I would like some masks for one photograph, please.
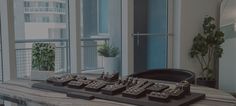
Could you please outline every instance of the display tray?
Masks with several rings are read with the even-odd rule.
[[[139,98],[130,98],[122,96],[122,94],[112,95],[107,95],[103,94],[100,92],[95,92],[87,91],[84,89],[68,88],[70,87],[64,86],[55,86],[52,84],[46,82],[42,82],[40,83],[36,83],[31,86],[34,88],[48,90],[63,93],[73,93],[71,92],[79,93],[83,93],[87,94],[92,95],[96,98],[103,99],[107,100],[120,102],[125,103],[142,106],[188,106],[188,105],[203,99],[205,98],[205,94],[196,93],[192,93],[189,95],[185,95],[185,97],[180,99],[172,99],[168,102],[163,102],[153,101],[149,100],[147,96],[146,96]]]

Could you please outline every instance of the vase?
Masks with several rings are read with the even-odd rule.
[[[104,66],[104,73],[114,74],[114,73],[118,72],[118,58],[116,57],[105,57],[103,58]]]
[[[215,88],[216,86],[216,80],[209,80],[205,78],[199,77],[201,78],[197,78],[197,85],[205,86],[208,87]]]

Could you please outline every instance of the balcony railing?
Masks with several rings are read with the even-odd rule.
[[[82,38],[81,41],[81,58],[82,62],[81,67],[82,65],[82,71],[95,70],[102,70],[103,68],[103,57],[99,55],[97,51],[100,45],[106,43],[110,42],[109,41],[109,38]]]
[[[32,39],[30,40],[16,40],[16,59],[17,77],[19,78],[28,79],[30,78],[30,74],[32,70],[32,44],[36,42],[49,43],[47,42],[54,43],[55,43],[56,47],[55,54],[55,72],[70,72],[70,69],[69,42],[67,39],[40,39],[34,40],[36,39]],[[102,70],[103,68],[103,57],[98,55],[97,50],[100,44],[107,43],[109,42],[109,38],[82,38],[81,41],[81,61],[82,71],[95,70]]]
[[[33,12],[31,13],[40,12],[53,12],[63,14],[67,13],[65,12],[67,11],[63,8],[59,8],[47,7],[25,7],[25,11],[24,9],[25,13],[29,13]]]
[[[30,74],[32,70],[32,44],[36,42],[49,43],[53,43],[56,45],[55,54],[55,72],[67,72],[69,69],[69,44],[67,39],[31,39],[29,40],[16,40],[16,62],[17,74],[17,78],[22,78],[26,79],[30,78]]]

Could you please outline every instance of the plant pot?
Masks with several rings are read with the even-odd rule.
[[[217,87],[216,86],[216,80],[209,80],[205,78],[197,78],[197,85],[205,86],[213,88]]]
[[[107,73],[112,74],[118,72],[118,59],[115,57],[105,57],[103,58],[104,66],[104,72],[106,73],[109,72]]]
[[[45,80],[51,76],[55,75],[54,74],[54,71],[44,71],[32,70],[31,73],[31,80],[36,80],[40,81]]]

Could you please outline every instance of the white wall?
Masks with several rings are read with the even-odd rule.
[[[200,66],[198,62],[189,56],[189,52],[191,48],[193,39],[197,34],[197,33],[202,31],[202,26],[203,20],[206,15],[217,17],[218,12],[218,2],[221,0],[175,0],[174,3],[174,55],[173,59],[174,63],[174,68],[178,68],[185,69],[195,72],[197,76],[201,70],[200,71]]]

